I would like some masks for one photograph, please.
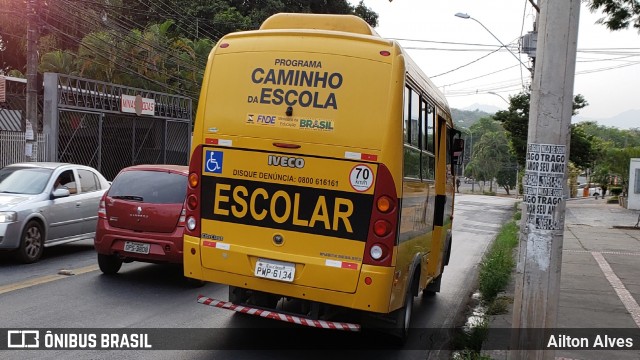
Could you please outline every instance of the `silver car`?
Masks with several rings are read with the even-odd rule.
[[[0,250],[14,250],[17,258],[26,263],[32,263],[39,260],[45,247],[86,239],[93,239],[95,235],[98,213],[99,202],[110,184],[98,171],[91,167],[64,163],[43,163],[33,162],[13,164],[0,169]]]

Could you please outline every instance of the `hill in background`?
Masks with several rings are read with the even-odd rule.
[[[571,123],[577,123],[585,121],[591,121],[595,122],[599,125],[608,127],[612,127],[624,130],[635,129],[640,128],[640,110],[633,109],[621,113],[613,117],[602,119],[587,118],[580,115],[574,116]],[[475,104],[464,109],[450,108],[454,122],[457,127],[468,128],[472,125],[479,119],[485,117],[490,117],[501,109],[487,105],[483,105]]]
[[[461,128],[468,128],[481,118],[485,117],[489,117],[494,114],[477,109],[473,110],[464,110],[452,108],[451,111],[453,120],[456,127]]]
[[[640,110],[634,109],[632,110],[628,110],[610,118],[602,119],[585,118],[579,115],[575,116],[572,120],[573,124],[574,123],[585,121],[594,121],[600,125],[609,127],[613,127],[621,129],[625,129],[640,128]]]

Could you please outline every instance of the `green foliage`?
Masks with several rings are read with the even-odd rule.
[[[482,344],[487,337],[489,327],[487,319],[483,319],[482,322],[466,331],[459,331],[453,339],[452,344],[455,349],[463,350],[453,359],[471,359],[475,360],[480,359],[487,359],[478,354],[482,349]]]
[[[365,5],[363,0],[361,0],[358,4],[354,9],[354,14],[360,17],[372,26],[376,27],[378,23],[378,14],[376,13]]]
[[[477,109],[473,111],[469,111],[452,108],[451,113],[454,123],[457,128],[470,128],[474,124],[481,118],[486,118],[491,116],[491,114]]]
[[[524,92],[510,97],[510,104],[508,110],[503,111],[499,111],[492,117],[496,120],[501,122],[506,130],[509,134],[517,161],[521,168],[525,168],[529,121],[530,93]],[[572,125],[571,128],[570,161],[574,162],[578,167],[583,168],[590,167],[595,160],[598,154],[597,149],[593,149],[593,138],[589,138],[586,134]],[[573,115],[577,114],[579,109],[586,107],[588,104],[582,95],[579,94],[574,97],[573,106]]]
[[[505,187],[507,191],[515,186],[515,159],[512,153],[508,137],[501,124],[489,117],[479,119],[467,132],[471,135],[472,142],[470,144],[470,161],[465,170],[466,174],[478,180],[485,181],[491,181],[496,177],[498,180],[498,185]],[[489,192],[494,192],[490,187]]]
[[[581,128],[587,136],[592,136],[594,140],[598,142],[600,148],[611,147],[621,148],[628,147],[635,147],[640,146],[640,129],[625,130],[614,127],[609,127],[597,124],[596,122],[590,121],[577,123],[576,126]]]
[[[507,313],[509,308],[512,303],[513,305],[513,299],[505,296],[500,296],[493,300],[487,307],[486,315],[498,315]]]
[[[494,300],[499,292],[505,288],[511,277],[511,273],[515,263],[513,256],[513,250],[518,243],[518,228],[515,221],[510,221],[502,227],[496,239],[480,264],[479,279],[479,289],[485,301],[490,302]]]
[[[622,182],[622,193],[626,193],[626,189],[629,178],[629,166],[631,158],[640,158],[640,147],[633,147],[631,148],[607,148],[600,163],[607,164],[612,175],[616,175],[619,176]]]
[[[588,6],[592,13],[593,12],[602,11],[606,16],[598,20],[597,23],[603,24],[610,30],[617,30],[626,29],[630,26],[637,29],[640,29],[640,7],[637,0],[588,0]]]
[[[574,163],[570,162],[569,162],[568,166],[569,188],[570,197],[574,198],[575,197],[577,196],[577,179],[581,172],[580,169],[577,168]]]
[[[495,120],[500,121],[509,135],[517,161],[521,168],[524,168],[525,164],[528,131],[529,115],[529,109],[530,93],[521,93],[510,97],[510,104],[508,110],[504,111],[498,111],[493,117]]]
[[[615,196],[619,196],[622,192],[624,190],[620,187],[611,187],[609,191],[610,191],[611,195]]]
[[[591,176],[591,181],[601,187],[603,192],[602,196],[606,195],[608,189],[612,179],[610,166],[606,163],[597,164]]]
[[[348,0],[322,1],[294,0],[181,0],[125,2],[121,0],[100,1],[66,0],[64,6],[56,3],[43,4],[39,12],[42,32],[39,44],[39,54],[49,54],[41,63],[41,70],[74,74],[93,79],[152,90],[175,93],[197,99],[208,54],[216,41],[229,32],[257,29],[266,18],[278,12],[296,12],[359,15],[373,27],[377,26],[378,15],[362,2],[353,7]],[[25,70],[25,41],[0,42],[6,48],[2,53],[0,71]],[[0,12],[0,33],[10,33],[17,39],[26,39],[24,16],[14,15],[23,12],[23,2],[12,11]],[[75,67],[69,65],[68,53],[74,58]]]
[[[516,164],[512,167],[506,166],[499,170],[496,177],[497,184],[502,187],[506,192],[508,196],[511,190],[515,189],[517,180],[517,171]],[[515,158],[513,162],[515,164]]]
[[[609,204],[615,204],[619,203],[619,197],[617,196],[613,196],[615,197],[612,197],[608,199],[607,199],[606,203]]]
[[[52,52],[47,53],[42,56],[38,71],[42,73],[47,72],[51,72],[72,75],[77,75],[76,55],[68,51],[57,50]]]
[[[518,212],[514,213],[514,217],[513,215],[514,220],[520,220],[522,216],[522,212],[520,211],[516,211]]]

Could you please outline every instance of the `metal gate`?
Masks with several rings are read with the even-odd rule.
[[[44,77],[45,83],[44,110],[44,128],[54,141],[50,148],[51,161],[69,162],[91,166],[99,170],[107,179],[112,180],[123,167],[139,164],[175,164],[186,165],[189,157],[192,113],[192,103],[190,98],[137,89],[59,74],[46,73]],[[122,98],[136,97],[155,102],[153,115],[141,115],[136,108],[136,113],[125,113],[121,111]]]

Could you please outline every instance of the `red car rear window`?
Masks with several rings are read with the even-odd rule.
[[[187,177],[183,175],[179,174],[157,171],[143,171],[135,170],[120,173],[113,182],[108,192],[108,196],[114,198],[119,198],[147,203],[170,204],[184,203],[187,189]]]

